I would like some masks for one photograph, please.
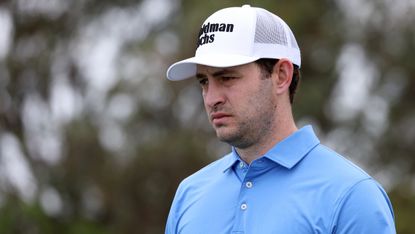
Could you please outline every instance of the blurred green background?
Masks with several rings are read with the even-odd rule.
[[[279,0],[265,1],[115,0],[15,0],[0,2],[0,233],[23,233],[28,234],[163,233],[168,210],[178,183],[193,172],[227,152],[230,148],[216,139],[204,113],[199,87],[195,81],[170,82],[165,79],[166,68],[173,62],[193,55],[200,25],[208,15],[223,7],[249,4],[266,8],[282,17],[292,28],[302,51],[302,80],[294,105],[295,116],[299,126],[312,124],[323,142],[358,164],[379,181],[388,192],[394,206],[398,233],[415,233],[415,108],[415,0],[325,0],[303,1]]]

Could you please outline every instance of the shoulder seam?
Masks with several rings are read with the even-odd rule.
[[[369,177],[365,178],[359,180],[347,189],[341,194],[337,202],[335,203],[337,204],[332,215],[331,223],[329,227],[332,233],[336,227],[335,225],[335,221],[337,218],[341,208],[343,205],[345,200],[348,196],[353,190],[356,186],[365,181],[370,180],[374,181],[373,178]]]
[[[322,144],[319,145],[323,147],[323,148],[331,152],[342,159],[343,160],[349,165],[357,170],[362,173],[362,175],[366,176],[368,178],[373,178],[361,168],[358,166],[353,162],[349,159],[342,155],[330,148]]]

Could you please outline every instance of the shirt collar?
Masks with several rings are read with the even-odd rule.
[[[277,144],[263,156],[289,169],[293,167],[303,158],[316,146],[320,143],[311,126],[307,125],[292,134]]]
[[[290,169],[296,165],[303,158],[316,146],[320,143],[311,126],[307,125],[292,134],[277,144],[267,152],[264,156],[274,162],[288,169]],[[224,165],[224,172],[234,165],[236,162],[241,160],[239,156],[234,147],[232,147],[232,151],[226,158]]]
[[[232,152],[226,156],[226,159],[224,163],[223,172],[227,171],[227,170],[233,166],[236,162],[241,160],[239,156],[234,147],[232,147]]]

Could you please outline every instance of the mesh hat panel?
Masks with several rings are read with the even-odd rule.
[[[254,41],[255,43],[278,44],[288,46],[287,38],[284,30],[284,26],[270,14],[266,11],[258,10],[257,15],[256,28]]]

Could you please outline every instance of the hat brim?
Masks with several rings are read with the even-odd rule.
[[[169,80],[176,81],[187,79],[196,75],[197,69],[197,65],[204,65],[214,67],[229,67],[241,65],[249,63],[260,59],[256,57],[238,55],[220,54],[222,55],[215,54],[210,55],[196,56],[175,63],[170,66],[167,71],[167,77]]]

